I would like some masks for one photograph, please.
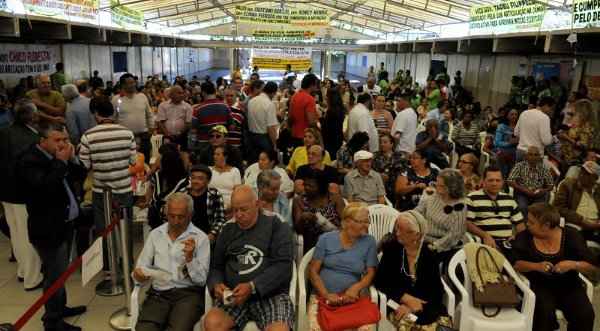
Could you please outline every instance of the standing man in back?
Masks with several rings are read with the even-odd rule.
[[[537,108],[527,110],[521,114],[514,130],[514,135],[520,138],[517,148],[517,161],[521,161],[527,153],[529,147],[535,147],[543,154],[544,148],[552,143],[551,122],[550,118],[548,114],[552,114],[555,104],[553,97],[543,97],[539,102]]]
[[[140,150],[144,154],[145,160],[150,160],[151,146],[151,131],[154,125],[150,107],[147,97],[143,93],[138,93],[135,79],[132,74],[127,73],[120,76],[121,93],[114,96],[112,102],[115,112],[115,122],[132,131],[135,134],[136,144],[140,146]]]
[[[279,123],[276,112],[276,107],[272,100],[278,89],[277,84],[273,82],[269,82],[262,88],[263,82],[259,80],[252,83],[252,90],[258,89],[262,90],[260,94],[250,100],[248,105],[249,147],[251,152],[249,156],[249,164],[256,162],[260,153],[274,150],[276,145],[277,135],[277,130]]]
[[[347,135],[349,140],[356,132],[366,132],[369,136],[369,150],[373,153],[379,150],[379,136],[376,128],[369,111],[369,107],[372,99],[369,93],[363,93],[358,96],[356,105],[354,107],[350,112],[348,118],[348,124]]]
[[[192,127],[190,131],[190,140],[191,144],[188,147],[192,153],[197,153],[207,147],[209,143],[210,131],[214,126],[221,125],[226,127],[231,120],[231,109],[222,101],[216,98],[216,87],[210,82],[205,82],[201,84],[201,93],[204,101],[198,105],[193,106]],[[199,160],[203,163],[206,161]]]
[[[45,74],[38,75],[37,81],[38,85],[36,89],[28,91],[25,96],[30,97],[39,110],[38,114],[40,122],[45,123],[45,122],[60,123],[65,124],[65,113],[66,105],[63,96],[57,91],[51,90],[51,81],[49,76]]]
[[[318,90],[319,86],[318,78],[313,74],[307,74],[302,80],[301,89],[292,96],[290,100],[290,108],[288,119],[292,134],[292,145],[296,147],[303,146],[304,130],[309,127],[313,127],[317,125],[316,101],[312,94]]]
[[[416,149],[416,140],[418,119],[415,110],[410,107],[410,95],[404,91],[401,95],[396,97],[396,111],[398,112],[392,127],[391,133],[394,138],[397,141],[396,150],[402,153],[406,158]]]

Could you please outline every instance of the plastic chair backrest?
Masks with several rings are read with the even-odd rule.
[[[378,242],[387,234],[393,231],[396,219],[400,213],[395,209],[386,205],[377,204],[368,207],[369,211],[369,218],[371,222],[369,228],[369,232],[375,239]]]

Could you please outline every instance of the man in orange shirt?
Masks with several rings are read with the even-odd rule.
[[[289,121],[289,125],[291,129],[292,139],[292,145],[295,147],[303,145],[304,130],[309,127],[316,127],[318,119],[316,109],[316,102],[314,98],[311,94],[317,91],[319,84],[318,78],[313,74],[307,74],[302,80],[301,89],[292,96],[290,102]]]

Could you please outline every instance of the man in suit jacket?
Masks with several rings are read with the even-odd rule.
[[[18,161],[17,174],[23,190],[28,214],[28,221],[29,239],[38,253],[44,265],[44,291],[47,291],[67,268],[68,264],[68,242],[71,236],[72,221],[79,216],[79,204],[76,197],[73,182],[85,178],[85,169],[74,156],[73,146],[69,141],[69,137],[62,124],[48,123],[39,129],[41,138],[39,143],[31,146]],[[87,307],[66,307],[66,292],[63,285],[45,304],[45,313],[42,319],[46,331],[78,331],[82,329],[66,323],[63,318],[84,313]]]

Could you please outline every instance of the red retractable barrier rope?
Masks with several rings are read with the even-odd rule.
[[[82,256],[78,256],[68,267],[66,271],[62,274],[42,296],[20,317],[14,325],[14,330],[19,331],[31,318],[50,298],[57,290],[63,286],[66,281],[71,275],[74,272],[78,269],[82,262]],[[109,226],[104,229],[101,236],[104,238],[113,231],[115,227],[119,222],[119,212],[112,212],[112,220]]]

